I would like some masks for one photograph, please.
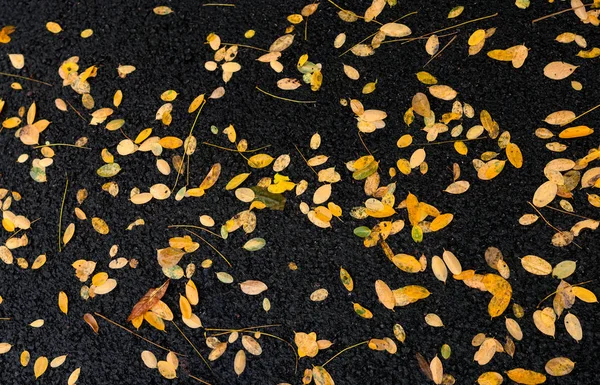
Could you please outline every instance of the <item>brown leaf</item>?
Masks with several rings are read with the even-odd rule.
[[[128,322],[144,314],[156,304],[165,294],[171,280],[169,279],[159,287],[155,289],[149,289],[148,291],[134,306],[131,313],[127,319]]]

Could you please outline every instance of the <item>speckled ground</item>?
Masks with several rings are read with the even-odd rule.
[[[221,180],[204,197],[159,201],[136,207],[128,199],[132,187],[146,188],[156,183],[172,184],[175,178],[158,174],[151,152],[116,158],[124,170],[113,179],[121,188],[116,199],[104,191],[95,170],[103,164],[99,151],[105,147],[115,153],[122,134],[86,124],[72,111],[62,113],[54,107],[55,98],[64,98],[90,119],[79,98],[69,87],[63,88],[57,72],[63,60],[78,55],[81,67],[99,66],[98,76],[91,81],[96,107],[111,106],[113,93],[120,88],[125,96],[117,114],[126,120],[123,130],[129,137],[150,126],[159,135],[186,136],[194,117],[186,109],[192,98],[222,85],[220,74],[206,71],[203,63],[213,57],[204,40],[213,31],[225,41],[266,47],[286,30],[286,15],[299,12],[306,3],[301,1],[239,1],[235,7],[202,7],[200,1],[0,1],[0,24],[17,26],[9,45],[0,45],[0,71],[28,76],[54,84],[50,87],[22,80],[23,91],[11,90],[12,78],[0,77],[0,97],[6,101],[0,120],[16,115],[18,107],[36,101],[39,116],[52,122],[41,138],[52,143],[73,143],[78,137],[88,136],[90,151],[58,146],[46,183],[37,183],[29,177],[30,162],[15,163],[22,152],[39,158],[39,150],[24,145],[7,128],[0,133],[0,187],[20,192],[24,198],[10,209],[37,221],[28,232],[29,246],[13,251],[30,262],[44,252],[48,262],[38,271],[0,263],[0,317],[10,317],[11,321],[0,321],[0,341],[14,344],[10,352],[0,356],[0,384],[64,384],[73,368],[82,367],[79,384],[146,384],[193,383],[187,372],[216,384],[300,384],[303,370],[322,363],[344,347],[374,337],[391,337],[394,323],[403,324],[408,338],[395,355],[372,351],[363,346],[344,354],[326,366],[337,384],[428,384],[414,357],[418,351],[431,360],[445,342],[453,349],[443,368],[461,384],[473,384],[481,373],[522,367],[543,373],[547,359],[565,355],[577,363],[574,372],[563,378],[548,377],[547,384],[595,384],[600,327],[596,305],[577,302],[571,311],[581,319],[584,337],[579,344],[569,337],[560,318],[555,339],[537,331],[531,317],[539,301],[559,285],[556,279],[531,275],[520,266],[519,258],[533,253],[555,264],[565,259],[577,260],[577,272],[566,280],[572,283],[598,279],[598,233],[586,232],[575,240],[581,247],[554,248],[550,242],[553,231],[541,221],[527,228],[518,225],[518,217],[532,211],[527,202],[544,180],[543,166],[555,157],[533,133],[548,113],[565,108],[580,113],[600,102],[598,61],[576,58],[577,47],[553,41],[560,32],[573,32],[585,36],[590,47],[600,45],[597,27],[581,24],[572,12],[532,25],[534,18],[568,7],[564,2],[537,2],[524,11],[511,2],[466,1],[464,14],[452,21],[445,17],[456,1],[405,2],[385,11],[379,20],[388,22],[414,10],[419,13],[403,20],[417,35],[497,12],[499,16],[457,29],[457,40],[425,68],[479,111],[485,108],[521,148],[525,159],[522,169],[507,167],[494,181],[479,181],[468,157],[459,156],[450,145],[426,146],[429,173],[395,177],[397,203],[409,192],[455,216],[450,226],[415,245],[407,228],[388,241],[394,251],[430,257],[451,249],[466,268],[491,272],[482,255],[490,245],[502,250],[510,267],[514,301],[524,307],[526,314],[520,322],[525,338],[517,344],[514,359],[500,353],[484,368],[473,362],[472,336],[481,332],[505,341],[504,316],[491,320],[486,311],[490,296],[451,279],[444,285],[430,271],[414,276],[394,268],[379,248],[366,249],[352,231],[357,225],[374,226],[376,220],[358,221],[349,216],[350,209],[366,200],[361,183],[352,179],[343,163],[365,154],[350,109],[339,104],[340,98],[360,98],[367,107],[387,111],[386,128],[363,137],[367,146],[381,162],[382,184],[391,182],[386,170],[411,151],[396,148],[397,138],[408,132],[425,141],[416,127],[407,128],[401,119],[415,93],[427,91],[414,76],[429,59],[422,42],[384,45],[372,57],[339,56],[332,43],[338,32],[348,33],[348,47],[374,31],[373,24],[347,24],[337,18],[335,7],[324,0],[309,21],[307,42],[300,32],[281,60],[286,68],[281,76],[255,60],[259,53],[242,47],[237,58],[243,67],[226,86],[225,96],[206,105],[195,131],[199,140],[227,145],[223,135],[212,135],[211,124],[223,129],[231,123],[253,148],[269,144],[272,156],[289,153],[293,159],[285,173],[295,181],[306,179],[314,190],[316,179],[293,148],[298,144],[307,155],[326,154],[343,178],[334,186],[332,200],[344,208],[343,222],[334,220],[332,230],[314,227],[297,207],[311,197],[289,193],[285,211],[260,211],[254,236],[266,239],[267,247],[253,254],[240,248],[249,237],[238,232],[214,243],[234,264],[230,269],[205,245],[185,259],[198,264],[207,257],[216,261],[212,269],[198,269],[194,279],[202,297],[195,310],[206,327],[234,328],[267,324],[282,324],[270,331],[292,342],[294,331],[314,332],[335,344],[312,359],[303,357],[294,373],[294,355],[282,341],[263,339],[263,355],[249,357],[247,371],[238,378],[232,368],[237,345],[213,364],[211,374],[171,324],[164,334],[145,325],[139,331],[144,337],[183,353],[177,380],[169,381],[144,366],[139,354],[148,348],[162,358],[165,353],[98,318],[100,332],[96,336],[82,319],[83,314],[97,312],[123,324],[136,301],[150,288],[159,286],[165,279],[156,261],[156,249],[168,246],[168,238],[185,234],[166,227],[175,223],[198,223],[198,215],[210,214],[219,225],[248,206],[224,190],[225,181],[249,168],[238,155],[202,145],[192,157],[190,179],[197,185],[215,161],[222,164]],[[112,293],[84,301],[71,264],[78,259],[97,260],[97,272],[108,270],[110,246],[118,243],[120,256],[139,259],[139,267],[109,271],[119,284]],[[433,293],[429,298],[391,313],[377,301],[373,284],[380,278],[395,288],[410,284],[424,285]],[[277,91],[275,82],[283,76],[298,76],[294,64],[303,52],[323,66],[323,88],[314,94],[306,85],[294,92]],[[26,349],[35,357],[68,354],[67,363],[35,380],[32,367],[19,365],[19,353]],[[77,222],[76,235],[63,252],[57,252],[57,223],[66,173],[70,182],[63,223]],[[484,52],[519,44],[531,49],[522,69],[489,59]],[[74,217],[76,190],[85,188],[90,192],[82,207],[89,217],[103,217],[112,229],[105,237]],[[239,282],[253,278],[267,283],[269,290],[257,298],[243,294],[237,285],[218,282],[215,271],[227,271]],[[570,79],[555,82],[543,76],[543,66],[558,59],[581,65]],[[167,128],[153,119],[166,89],[177,90],[172,126]],[[498,28],[479,55],[468,57],[467,39],[476,28]],[[452,180],[451,166],[456,162],[471,185],[469,192],[455,196],[442,191]],[[576,160],[598,144],[598,134],[569,142],[565,156]],[[578,192],[572,202],[578,214],[599,218],[598,210],[588,205],[585,193]],[[179,315],[177,300],[185,282],[173,282],[163,300]],[[257,85],[276,94],[318,102],[304,106],[271,98],[255,90]],[[548,219],[558,227],[569,228],[577,218],[545,210]],[[349,294],[338,280],[340,265],[354,277],[355,290]],[[12,68],[6,53],[23,53],[27,64],[21,72]],[[352,301],[373,310],[373,320],[361,319],[352,311]],[[440,328],[427,327],[422,316],[436,312],[447,326]],[[360,81],[351,81],[342,72],[342,63],[354,66],[362,73]],[[65,291],[70,299],[68,316],[59,312],[57,292]],[[206,356],[202,329],[185,331]],[[319,287],[329,289],[329,299],[312,303],[308,295]],[[138,70],[121,80],[115,71],[119,64],[133,64]],[[308,140],[317,130],[324,140],[318,152],[308,150]],[[470,143],[472,155],[493,147],[489,140]],[[54,36],[44,28],[47,21],[59,22],[65,31]],[[157,17],[151,8],[168,4],[175,13]],[[583,117],[579,122],[595,128],[600,111]],[[364,83],[378,79],[376,92],[361,96]],[[368,4],[356,1],[340,4],[361,13]],[[251,182],[274,173],[269,169],[253,171]],[[147,224],[126,232],[126,225],[141,217]],[[78,34],[85,28],[93,28],[94,36],[83,40]],[[46,324],[37,330],[26,325],[41,317]],[[267,314],[262,308],[262,299],[268,296],[273,307]],[[247,42],[243,35],[247,29],[256,29],[256,36]],[[581,81],[583,91],[572,90],[570,80]],[[436,110],[451,104],[431,100]],[[586,286],[599,293],[597,280]],[[298,269],[291,272],[287,263],[296,262]],[[2,229],[0,240],[10,236]]]

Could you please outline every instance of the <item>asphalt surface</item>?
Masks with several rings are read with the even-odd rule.
[[[340,56],[332,42],[338,33],[347,32],[346,49],[375,31],[373,24],[343,22],[336,17],[336,7],[325,1],[309,20],[307,42],[299,25],[294,44],[283,55],[284,72],[280,75],[255,59],[262,53],[241,47],[237,60],[243,67],[225,87],[225,96],[206,105],[195,130],[198,140],[228,146],[225,136],[210,133],[212,124],[222,130],[231,123],[252,148],[268,145],[271,156],[289,153],[293,160],[284,173],[294,181],[306,179],[311,185],[303,197],[289,192],[285,211],[259,211],[254,234],[232,233],[226,241],[210,238],[214,245],[233,262],[231,269],[206,245],[183,260],[199,266],[194,279],[202,298],[194,310],[206,328],[235,328],[280,323],[268,331],[292,342],[295,331],[312,332],[335,344],[312,359],[302,358],[295,373],[292,350],[281,341],[262,337],[263,355],[249,356],[247,369],[239,378],[232,369],[239,341],[208,369],[170,323],[164,334],[145,324],[138,332],[147,338],[184,354],[176,380],[166,380],[142,363],[140,352],[149,349],[162,359],[166,353],[97,317],[101,329],[96,336],[81,318],[96,311],[123,325],[137,299],[166,280],[156,261],[156,249],[167,247],[169,238],[186,234],[166,226],[178,223],[197,224],[199,214],[210,214],[219,225],[247,207],[223,187],[233,175],[251,170],[238,154],[200,145],[191,159],[190,181],[197,186],[214,162],[222,163],[221,179],[203,198],[156,200],[138,207],[129,201],[129,191],[136,186],[143,190],[156,183],[174,184],[174,176],[159,175],[151,152],[121,157],[115,152],[122,134],[85,123],[71,110],[61,113],[53,104],[57,97],[68,101],[90,120],[78,94],[62,85],[57,72],[63,60],[79,55],[81,68],[98,65],[98,76],[90,80],[96,108],[112,106],[113,93],[119,88],[125,95],[116,115],[126,120],[123,130],[131,138],[148,126],[158,135],[186,136],[194,118],[186,109],[193,98],[224,84],[219,71],[207,72],[203,64],[214,55],[204,42],[209,32],[215,32],[225,41],[267,48],[287,27],[286,15],[300,12],[305,1],[237,2],[235,7],[201,6],[199,1],[0,1],[0,26],[16,25],[10,44],[0,46],[0,71],[50,82],[53,86],[0,76],[0,97],[6,101],[0,120],[16,115],[18,108],[36,102],[39,116],[53,122],[41,136],[41,142],[70,143],[85,135],[92,150],[58,147],[45,184],[34,182],[29,175],[31,161],[15,163],[20,154],[40,157],[39,150],[22,144],[10,129],[1,131],[0,187],[18,191],[24,197],[10,209],[37,221],[28,232],[29,245],[13,252],[31,263],[38,254],[47,254],[47,263],[37,271],[0,263],[0,318],[0,342],[12,343],[12,350],[0,357],[0,384],[63,384],[74,368],[82,367],[79,384],[147,384],[194,383],[188,373],[216,384],[300,384],[303,370],[323,363],[342,348],[372,338],[393,337],[392,325],[402,323],[408,336],[395,355],[360,347],[343,354],[326,366],[337,384],[431,384],[420,371],[414,358],[417,351],[431,360],[445,342],[453,349],[443,368],[461,384],[471,384],[485,371],[503,372],[518,366],[544,373],[544,364],[553,357],[567,356],[577,363],[574,372],[563,378],[548,377],[547,384],[595,384],[600,332],[596,305],[578,301],[570,311],[581,319],[584,338],[576,344],[558,319],[555,339],[537,331],[531,318],[539,301],[557,288],[559,280],[532,275],[521,267],[519,257],[535,253],[554,264],[566,259],[577,260],[577,270],[567,281],[573,283],[598,279],[598,232],[585,232],[570,246],[560,249],[550,244],[553,231],[540,220],[529,228],[518,225],[520,215],[533,212],[527,202],[544,180],[543,165],[557,157],[581,158],[598,143],[598,134],[568,142],[569,148],[563,154],[551,153],[533,133],[548,113],[563,109],[583,112],[599,102],[598,59],[577,59],[578,46],[553,41],[562,32],[575,32],[587,38],[588,48],[600,45],[597,27],[583,24],[570,12],[532,25],[532,19],[569,7],[565,2],[537,2],[524,11],[511,2],[468,1],[461,17],[450,21],[445,16],[457,2],[402,2],[377,18],[384,23],[418,10],[404,20],[415,36],[498,12],[498,16],[451,30],[458,38],[425,69],[459,92],[458,99],[471,104],[477,112],[485,108],[521,148],[525,161],[521,170],[509,166],[493,181],[478,180],[470,160],[496,145],[491,141],[471,142],[469,157],[459,156],[450,145],[426,146],[429,173],[397,177],[396,203],[411,193],[455,217],[444,230],[426,235],[422,244],[413,243],[408,227],[388,240],[392,250],[429,258],[451,249],[466,268],[492,273],[482,256],[489,246],[499,247],[510,267],[514,301],[525,308],[525,317],[519,321],[525,336],[516,346],[515,357],[499,353],[483,368],[473,361],[472,337],[481,332],[505,341],[504,315],[491,320],[486,311],[490,296],[450,278],[444,286],[430,271],[413,276],[394,268],[379,248],[366,249],[352,231],[356,226],[377,224],[376,219],[354,220],[348,212],[365,201],[362,183],[353,180],[344,163],[367,153],[359,140],[353,112],[339,104],[340,98],[359,98],[367,107],[387,111],[386,128],[364,136],[365,143],[381,162],[382,185],[392,181],[386,173],[399,157],[409,157],[412,150],[396,148],[396,140],[406,132],[422,143],[426,137],[415,127],[407,128],[402,119],[414,93],[427,91],[414,76],[429,59],[422,42],[383,45],[372,57]],[[343,179],[333,187],[332,200],[344,209],[343,222],[335,220],[327,231],[313,226],[297,207],[302,200],[309,202],[317,180],[293,147],[297,144],[306,155],[327,154]],[[70,264],[81,258],[97,261],[96,272],[105,271],[119,282],[114,292],[85,301],[78,296],[82,285]],[[429,288],[431,297],[391,312],[378,303],[373,284],[379,278],[395,288],[415,283]],[[293,92],[278,90],[275,82],[282,77],[299,77],[294,64],[304,52],[323,67],[323,87],[315,93],[306,85]],[[114,179],[121,189],[116,199],[104,191],[95,170],[103,164],[100,153],[104,147],[112,151],[123,170]],[[522,69],[488,58],[485,52],[524,43],[531,51]],[[66,173],[70,179],[62,224],[76,222],[76,235],[61,253],[57,249],[57,227]],[[112,230],[105,236],[75,218],[76,192],[83,187],[90,193],[81,207],[90,217],[102,217]],[[170,128],[153,119],[163,90],[178,91]],[[560,59],[580,66],[570,78],[557,82],[543,76],[543,66]],[[35,357],[68,354],[67,363],[35,380],[32,367]],[[467,39],[476,28],[498,28],[479,55],[468,57]],[[457,196],[442,192],[452,181],[451,167],[459,162],[464,179],[471,182],[470,191]],[[120,256],[139,259],[139,267],[109,270],[109,248],[118,243]],[[173,281],[163,300],[173,308],[179,327],[178,293],[184,293],[185,280]],[[270,288],[257,297],[242,294],[237,283],[250,279],[263,280]],[[572,202],[577,214],[599,218],[598,210],[588,204],[586,194],[577,192]],[[556,227],[569,228],[578,219],[545,209],[544,214]],[[240,248],[252,236],[266,239],[266,248],[252,254]],[[349,294],[338,280],[340,265],[350,271],[356,285]],[[202,329],[184,329],[187,336],[208,356]],[[256,85],[274,94],[318,103],[303,105],[275,99],[256,91]],[[24,53],[26,65],[20,72],[11,67],[6,53]],[[422,319],[426,313],[438,313],[446,327],[432,329]],[[68,316],[61,313],[57,305],[58,291],[65,291],[70,299]],[[374,312],[373,320],[362,319],[352,311],[354,301]],[[359,82],[348,79],[342,71],[342,63],[354,66],[362,74]],[[309,295],[318,288],[327,288],[330,296],[323,302],[310,302]],[[308,149],[309,138],[318,130],[323,140],[318,152]],[[249,181],[254,184],[274,172],[269,168],[253,171]],[[116,68],[123,63],[138,68],[124,79],[118,78]],[[235,284],[222,284],[214,274],[225,270],[235,277]],[[169,5],[175,13],[160,17],[151,11],[155,5]],[[599,111],[581,118],[578,123],[596,127]],[[55,35],[45,29],[47,21],[57,21],[65,31]],[[21,351],[29,350],[33,361],[24,369],[18,361]],[[342,5],[362,14],[368,4],[349,1]],[[364,83],[378,79],[376,92],[362,96]],[[430,98],[436,111],[449,110],[451,104]],[[138,217],[147,223],[127,232],[125,228]],[[214,267],[203,270],[198,264],[207,257],[213,259]],[[34,329],[27,324],[43,317],[45,326]],[[570,80],[582,82],[583,91],[572,90]],[[89,27],[94,35],[84,40],[78,34]],[[261,308],[265,296],[272,302],[269,313]],[[253,40],[243,38],[247,29],[257,30]],[[10,83],[20,81],[24,90],[11,90]],[[585,286],[599,294],[597,280]],[[289,262],[297,263],[297,271],[288,269]],[[407,220],[405,209],[396,217]],[[2,241],[11,236],[2,229]]]

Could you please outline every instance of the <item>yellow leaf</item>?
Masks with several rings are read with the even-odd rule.
[[[559,133],[559,138],[566,139],[577,138],[586,136],[590,135],[594,133],[594,129],[591,128],[586,126],[576,126],[574,127],[566,128]]]
[[[393,292],[385,282],[381,280],[377,280],[375,283],[375,287],[378,299],[387,309],[393,310],[395,305],[395,300]]]
[[[513,381],[520,384],[529,385],[536,385],[544,383],[546,380],[546,376],[542,374],[533,371],[520,368],[516,368],[506,372],[507,376]]]
[[[34,372],[36,380],[39,377],[44,374],[48,367],[48,361],[47,357],[43,356],[36,358],[36,360],[34,366]]]
[[[274,159],[274,158],[267,154],[256,154],[248,159],[248,165],[253,168],[262,168],[266,167],[272,163]]]
[[[453,219],[453,214],[447,213],[446,214],[442,214],[438,216],[431,222],[430,226],[430,230],[433,231],[437,231],[447,226]]]
[[[152,326],[158,330],[163,331],[165,330],[165,325],[163,320],[154,313],[150,311],[148,311],[144,313],[143,318]]]
[[[159,143],[163,148],[168,149],[176,149],[182,146],[183,145],[183,141],[179,138],[172,136],[169,136],[159,139]]]
[[[457,141],[455,142],[454,143],[454,148],[458,154],[459,153],[461,155],[467,155],[468,151],[468,147],[466,145],[463,141]]]
[[[437,84],[437,80],[434,76],[427,72],[423,71],[416,73],[416,75],[418,80],[422,83],[426,85],[433,85]]]
[[[412,273],[417,273],[421,271],[421,265],[417,259],[414,256],[406,254],[395,254],[391,260],[394,264],[397,267],[401,270],[405,272]]]
[[[48,22],[46,25],[47,30],[55,34],[60,33],[62,30],[62,28],[58,23],[54,22]]]
[[[595,294],[591,291],[583,287],[579,286],[573,286],[572,289],[574,295],[579,299],[585,302],[590,303],[596,303],[599,301],[598,300]]]
[[[484,40],[485,38],[485,30],[481,29],[479,29],[472,33],[468,40],[468,45],[470,46],[474,46],[478,44]]]
[[[58,305],[60,310],[65,314],[69,313],[68,312],[68,298],[65,292],[61,291],[60,293],[59,291],[58,301]]]
[[[315,366],[312,370],[312,376],[316,385],[335,385],[333,380],[330,374],[321,366]]]
[[[517,145],[513,143],[509,143],[506,148],[506,154],[509,161],[515,168],[521,168],[523,164],[523,157],[520,149]]]
[[[357,303],[353,303],[353,307],[355,312],[361,317],[367,319],[371,319],[373,316],[372,312],[361,305]]]
[[[173,379],[177,377],[176,370],[175,366],[170,362],[168,361],[158,361],[157,365],[159,372],[164,378],[169,379]]]

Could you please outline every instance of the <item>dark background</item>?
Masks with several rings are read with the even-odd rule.
[[[445,342],[452,347],[452,357],[444,362],[445,371],[454,375],[458,384],[472,384],[481,373],[521,367],[542,372],[547,359],[566,355],[578,364],[567,378],[548,378],[547,384],[593,384],[595,380],[599,327],[596,304],[577,302],[571,310],[581,320],[585,338],[578,344],[565,331],[562,317],[557,322],[556,339],[540,334],[531,318],[538,301],[556,289],[558,279],[530,275],[520,266],[519,257],[536,254],[555,264],[566,259],[577,260],[577,272],[566,280],[574,283],[598,278],[598,237],[588,230],[575,240],[581,247],[555,248],[550,242],[553,231],[540,220],[529,228],[518,225],[517,218],[532,211],[527,202],[544,180],[543,166],[556,157],[579,158],[598,143],[598,134],[566,142],[570,146],[564,154],[550,153],[533,133],[548,113],[565,108],[580,113],[599,103],[597,60],[575,58],[578,47],[553,41],[560,32],[583,34],[591,48],[600,44],[597,27],[581,24],[572,12],[531,25],[531,19],[568,7],[567,2],[538,2],[522,11],[511,2],[468,1],[461,17],[449,21],[446,14],[458,2],[402,2],[377,18],[386,23],[415,10],[419,13],[404,20],[415,36],[497,12],[497,17],[461,27],[456,42],[425,68],[477,110],[486,109],[524,153],[524,166],[520,171],[508,165],[494,181],[479,181],[470,161],[485,151],[498,149],[494,141],[472,141],[468,157],[460,156],[448,145],[426,147],[429,173],[397,177],[397,203],[409,192],[455,217],[451,225],[438,233],[426,234],[423,244],[414,244],[407,229],[388,240],[395,253],[441,255],[444,248],[455,252],[464,267],[490,273],[482,254],[488,246],[500,247],[510,267],[514,301],[524,307],[527,315],[519,321],[526,337],[517,345],[514,359],[500,353],[483,368],[473,361],[472,337],[480,331],[505,341],[504,316],[491,320],[486,312],[490,296],[451,279],[444,286],[430,271],[412,276],[394,268],[378,248],[366,249],[351,230],[360,225],[373,226],[377,220],[355,221],[347,213],[366,199],[360,183],[353,180],[343,164],[366,153],[357,136],[354,113],[339,104],[339,98],[359,98],[367,107],[387,111],[386,128],[364,137],[367,145],[381,161],[382,185],[390,182],[387,171],[399,157],[408,158],[415,147],[399,150],[394,143],[404,133],[412,133],[419,144],[426,141],[417,124],[408,129],[401,119],[414,93],[427,90],[414,76],[428,59],[423,41],[403,45],[386,43],[371,57],[339,56],[332,41],[340,31],[349,35],[344,50],[373,32],[376,27],[359,21],[350,25],[337,18],[335,8],[325,0],[309,21],[307,42],[299,30],[294,43],[281,57],[286,68],[281,75],[254,59],[261,53],[241,47],[237,60],[243,67],[226,86],[225,97],[207,103],[194,133],[201,140],[228,146],[223,135],[213,136],[209,126],[235,125],[239,138],[247,138],[251,148],[271,144],[270,155],[290,154],[293,162],[283,174],[310,181],[309,191],[298,199],[291,191],[285,212],[260,211],[256,231],[248,237],[238,231],[225,241],[211,240],[233,263],[231,270],[206,246],[183,258],[182,265],[195,261],[199,269],[194,277],[202,298],[195,310],[205,326],[234,328],[271,323],[283,324],[269,331],[292,342],[294,331],[316,332],[319,338],[334,341],[334,346],[313,359],[303,358],[296,374],[291,349],[280,341],[262,338],[263,355],[249,358],[246,372],[238,379],[232,368],[239,341],[213,364],[214,378],[171,324],[163,334],[144,324],[141,335],[188,355],[182,362],[191,373],[215,384],[299,384],[303,369],[321,364],[342,348],[373,337],[392,336],[392,325],[402,323],[408,338],[395,355],[370,350],[365,346],[344,354],[327,366],[337,384],[420,384],[428,382],[416,365],[416,351],[431,360]],[[83,314],[97,311],[123,324],[134,303],[150,288],[159,286],[165,279],[156,261],[156,249],[166,247],[170,237],[186,234],[166,228],[173,223],[198,224],[198,215],[210,214],[219,225],[247,206],[223,188],[228,179],[250,169],[240,156],[201,145],[191,159],[191,183],[198,185],[212,164],[219,161],[224,168],[219,183],[202,198],[156,201],[137,207],[128,201],[129,191],[136,186],[143,190],[158,182],[172,186],[175,177],[159,175],[151,152],[119,157],[116,150],[121,134],[85,124],[73,111],[62,113],[53,106],[57,96],[69,101],[87,117],[78,94],[62,86],[57,71],[62,61],[77,54],[81,70],[97,64],[98,76],[90,80],[96,107],[112,107],[113,92],[121,88],[125,99],[111,118],[125,118],[124,132],[133,137],[144,128],[153,126],[155,135],[185,137],[195,117],[186,112],[191,99],[222,85],[220,72],[204,71],[204,62],[212,59],[212,51],[203,44],[208,33],[217,32],[224,42],[245,43],[266,48],[285,31],[288,14],[299,13],[306,1],[239,1],[235,7],[202,7],[200,1],[0,1],[0,26],[16,25],[10,44],[0,46],[0,71],[29,76],[52,83],[53,88],[22,80],[23,91],[11,90],[12,78],[0,77],[0,97],[7,101],[1,119],[16,115],[19,106],[37,102],[39,117],[53,121],[40,140],[67,144],[87,135],[92,151],[58,147],[45,184],[35,183],[29,176],[30,160],[22,165],[15,162],[21,152],[40,157],[39,151],[25,146],[6,128],[1,134],[0,185],[24,195],[10,210],[38,220],[28,232],[30,245],[13,253],[30,261],[45,252],[49,260],[39,271],[23,270],[14,265],[0,265],[0,316],[13,318],[0,323],[0,340],[14,344],[10,352],[0,357],[0,384],[34,384],[32,364],[38,356],[70,355],[60,369],[50,369],[36,382],[46,384],[65,383],[70,371],[82,366],[81,384],[193,383],[180,367],[178,380],[170,381],[144,366],[139,353],[149,348],[162,360],[165,353],[98,318],[100,333],[96,336],[82,320]],[[326,154],[343,178],[333,189],[332,199],[344,209],[343,223],[334,219],[332,230],[316,229],[298,209],[301,199],[309,202],[317,180],[295,151],[294,143],[307,155]],[[78,296],[81,285],[70,264],[80,258],[98,261],[96,272],[107,271],[119,284],[112,293],[85,301]],[[373,285],[380,278],[393,288],[418,283],[432,291],[430,298],[392,312],[378,304]],[[294,92],[277,90],[275,83],[281,77],[299,77],[294,64],[303,52],[323,67],[323,88],[314,94],[306,85]],[[104,181],[94,171],[103,164],[99,150],[107,147],[124,170],[114,178],[122,190],[116,199],[100,189]],[[62,224],[76,222],[76,235],[61,254],[57,252],[57,224],[66,172],[71,180]],[[530,47],[529,57],[521,69],[487,58],[486,51],[519,44]],[[76,190],[87,187],[90,195],[81,207],[89,217],[105,218],[112,232],[104,237],[74,216]],[[226,285],[216,280],[215,271],[229,271],[237,282],[255,278],[266,282],[270,290],[257,297],[244,295],[236,284]],[[582,66],[567,80],[553,81],[543,76],[543,66],[558,59]],[[168,129],[154,119],[162,91],[176,89],[172,124]],[[476,28],[498,27],[479,55],[468,57],[467,39]],[[451,165],[458,162],[471,190],[455,197],[441,191],[452,182]],[[109,250],[114,243],[120,246],[119,256],[139,258],[138,269],[108,270]],[[573,203],[577,213],[597,218],[599,212],[587,203],[585,193],[577,191]],[[255,85],[283,96],[318,101],[313,105],[301,105],[274,99],[255,91]],[[179,315],[177,299],[186,281],[173,281],[164,300]],[[546,217],[557,227],[569,228],[577,219],[544,209]],[[251,254],[240,248],[248,238],[265,237],[268,246]],[[355,279],[355,290],[348,294],[339,281],[339,267],[343,265]],[[20,72],[12,68],[6,53],[24,53],[27,66]],[[427,312],[437,312],[447,327],[431,329],[422,318]],[[372,320],[361,319],[352,311],[352,302],[358,302],[375,312]],[[329,289],[330,298],[318,304],[309,300],[310,293],[321,286]],[[71,300],[67,317],[57,307],[57,292],[65,291]],[[202,330],[183,329],[206,356]],[[342,62],[356,67],[361,73],[360,81],[351,81],[342,72]],[[117,77],[117,65],[132,64],[138,69],[124,80]],[[318,130],[324,141],[319,151],[309,151],[308,140]],[[151,11],[155,5],[170,5],[176,13],[159,17]],[[65,31],[55,36],[44,28],[47,21],[57,21]],[[369,4],[356,1],[339,4],[362,14]],[[33,356],[29,367],[21,368],[18,355],[26,348]],[[596,127],[600,111],[581,118],[577,123]],[[365,83],[378,79],[377,90],[368,96],[359,93]],[[269,168],[253,172],[247,184],[273,174]],[[436,112],[449,111],[451,103],[430,99]],[[140,216],[147,224],[125,232],[126,226]],[[212,269],[202,270],[198,264],[208,256],[216,262]],[[43,317],[46,325],[36,330],[26,324]],[[261,306],[264,295],[271,300],[272,310],[266,314]],[[78,34],[87,27],[95,30],[92,38],[82,39]],[[585,86],[579,93],[571,88],[569,80],[578,80]],[[256,37],[248,41],[242,36],[247,29],[256,29]],[[287,269],[291,260],[299,266],[297,272]],[[587,287],[599,292],[596,280]],[[397,218],[407,219],[403,209]],[[465,121],[466,129],[477,122]]]

